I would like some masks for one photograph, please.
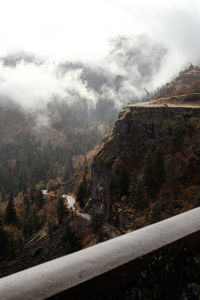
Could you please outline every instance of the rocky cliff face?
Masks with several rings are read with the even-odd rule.
[[[139,107],[131,106],[122,110],[116,123],[112,134],[104,146],[96,156],[94,160],[92,171],[92,199],[88,209],[94,215],[96,212],[105,214],[106,220],[112,223],[116,226],[125,230],[141,227],[153,221],[153,213],[158,220],[165,218],[191,208],[197,204],[200,191],[200,108],[166,107]],[[161,160],[159,167],[158,156],[162,150]]]

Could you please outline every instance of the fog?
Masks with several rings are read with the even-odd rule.
[[[155,89],[169,80],[186,65],[190,63],[198,64],[200,60],[199,54],[200,50],[200,5],[198,1],[193,0],[176,1],[176,4],[171,0],[166,3],[156,0],[143,0],[139,2],[126,0],[94,1],[89,0],[83,1],[77,0],[70,4],[65,1],[28,1],[22,0],[15,3],[8,1],[2,5],[4,13],[0,21],[1,44],[0,55],[0,102],[13,101],[19,104],[26,110],[45,109],[47,103],[55,99],[69,103],[73,103],[82,99],[87,100],[89,106],[93,107],[102,101],[118,108],[127,103],[138,101],[145,97],[145,90],[151,92]]]
[[[154,75],[159,72],[162,60],[166,54],[166,50],[161,45],[144,35],[133,37],[117,37],[110,40],[110,52],[98,63],[64,61],[57,63],[48,58],[44,59],[36,56],[24,53],[13,53],[0,58],[0,93],[2,97],[10,98],[18,103],[26,109],[44,108],[48,102],[56,98],[70,103],[80,99],[87,99],[89,106],[94,106],[99,101],[107,99],[108,101],[113,100],[117,108],[118,107],[133,100],[138,101],[144,93],[144,88],[153,88],[151,82]]]

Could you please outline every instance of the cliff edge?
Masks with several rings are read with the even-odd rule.
[[[130,105],[122,110],[116,123],[112,134],[98,153],[94,159],[92,170],[92,196],[91,201],[88,206],[88,210],[91,214],[102,213],[105,215],[107,221],[126,232],[166,218],[196,206],[199,200],[200,190],[200,103],[198,94],[198,99],[192,96],[193,100],[197,103],[196,107],[187,102],[187,107],[176,105],[156,105],[152,102],[144,104]]]

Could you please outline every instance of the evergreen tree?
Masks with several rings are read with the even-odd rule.
[[[7,237],[2,224],[0,226],[0,255],[4,255],[6,248],[7,241]]]
[[[58,196],[57,203],[57,215],[59,223],[62,223],[64,216],[66,212],[65,211],[64,201],[62,196]]]
[[[38,212],[41,208],[42,208],[44,204],[44,200],[43,195],[41,190],[36,190],[35,196],[35,200]]]
[[[33,219],[32,217],[33,222],[33,226],[36,231],[39,230],[40,226],[40,222],[39,218],[37,214],[37,210],[34,209],[33,214]]]
[[[155,188],[155,177],[154,162],[152,152],[150,151],[147,155],[144,162],[144,184],[147,194],[152,197],[154,196]]]
[[[5,221],[4,221],[6,225],[15,225],[17,224],[17,220],[16,211],[14,205],[13,197],[11,193],[10,195],[7,207],[5,213]]]
[[[66,164],[64,168],[63,181],[67,181],[69,177],[70,173],[68,164]]]
[[[143,188],[144,188],[141,180],[140,180],[136,183],[135,188],[133,194],[133,199],[134,207],[138,209],[140,209],[144,208],[144,207],[146,203],[146,202],[144,198],[143,192]]]
[[[154,160],[153,154],[151,149],[145,159],[144,168],[144,183],[146,190],[147,194],[155,199],[161,188],[165,180],[165,170],[164,157],[163,152],[161,148],[159,148],[156,153],[156,156]]]
[[[64,254],[68,254],[78,250],[80,249],[80,242],[75,233],[74,233],[69,225],[67,225],[66,228],[65,232],[62,239],[63,241],[63,250]]]
[[[122,169],[120,173],[119,180],[119,187],[120,197],[124,196],[122,195],[127,195],[129,186],[129,178],[127,170],[123,167],[122,168]]]
[[[29,191],[28,195],[28,199],[33,202],[35,201],[35,199],[36,191],[35,186],[32,186]]]
[[[132,180],[129,186],[129,201],[134,205],[132,206],[136,207],[139,201],[140,195],[139,195],[141,190],[139,189],[141,188],[137,189],[138,183],[137,179],[133,178],[132,179]]]
[[[102,227],[105,222],[105,217],[101,212],[101,214],[99,213],[97,214],[95,214],[92,218],[92,230],[94,234],[97,234],[98,232]]]
[[[175,158],[176,157],[172,157],[170,158],[169,159],[166,168],[166,176],[168,188],[168,190],[172,195],[176,194],[178,189],[177,190],[178,181],[177,166],[177,162]]]
[[[8,241],[9,255],[11,258],[15,257],[16,253],[16,247],[15,242],[13,238],[14,237],[10,237]]]
[[[32,233],[34,229],[33,216],[33,211],[31,210],[30,209],[27,215],[25,219],[24,217],[23,229],[23,233],[25,236],[28,235],[32,234]]]
[[[21,233],[18,237],[18,247],[20,251],[22,251],[24,247],[24,242],[22,234]]]
[[[30,201],[26,194],[24,194],[24,202],[23,200],[25,212],[25,218],[28,214],[31,206]]]
[[[88,197],[87,196],[87,187],[85,175],[83,179],[83,180],[79,186],[79,188],[76,196],[77,200],[79,203],[81,208],[85,207],[84,206],[84,200],[83,202],[84,198]]]
[[[4,202],[6,201],[6,197],[5,190],[3,187],[1,190],[1,201]]]
[[[160,202],[158,201],[156,201],[153,206],[151,212],[150,219],[150,223],[152,224],[157,222],[161,220],[161,211]]]
[[[155,186],[157,189],[157,191],[158,193],[163,184],[165,179],[165,170],[164,157],[163,152],[161,148],[159,148],[156,154],[155,163]]]

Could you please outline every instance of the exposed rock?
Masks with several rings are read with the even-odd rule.
[[[194,198],[198,195],[197,193],[200,176],[199,159],[200,147],[199,149],[200,135],[200,108],[184,107],[155,107],[129,106],[121,111],[119,118],[115,125],[112,135],[105,143],[103,148],[99,151],[94,159],[92,170],[92,199],[88,211],[92,214],[96,211],[104,213],[107,221],[119,227],[127,226],[128,223],[134,223],[133,220],[122,221],[122,216],[125,209],[119,189],[119,182],[114,179],[119,175],[120,169],[125,168],[131,182],[139,178],[143,178],[144,160],[151,147],[154,155],[158,147],[161,147],[164,153],[165,164],[167,164],[169,157],[174,157],[176,161],[177,166],[179,189],[175,196],[169,198],[168,193],[169,189],[164,183],[162,191],[163,195],[158,197],[161,199],[163,218],[187,209],[191,208],[192,204],[188,202],[189,197],[185,196],[186,187],[187,188],[194,184]],[[131,203],[127,200],[127,209],[134,214],[134,208]],[[182,197],[185,199],[184,209],[179,201]],[[171,204],[174,200],[176,204],[171,209]],[[142,215],[138,215],[139,218],[145,215],[144,211]],[[147,207],[151,208],[150,203],[150,199]]]

